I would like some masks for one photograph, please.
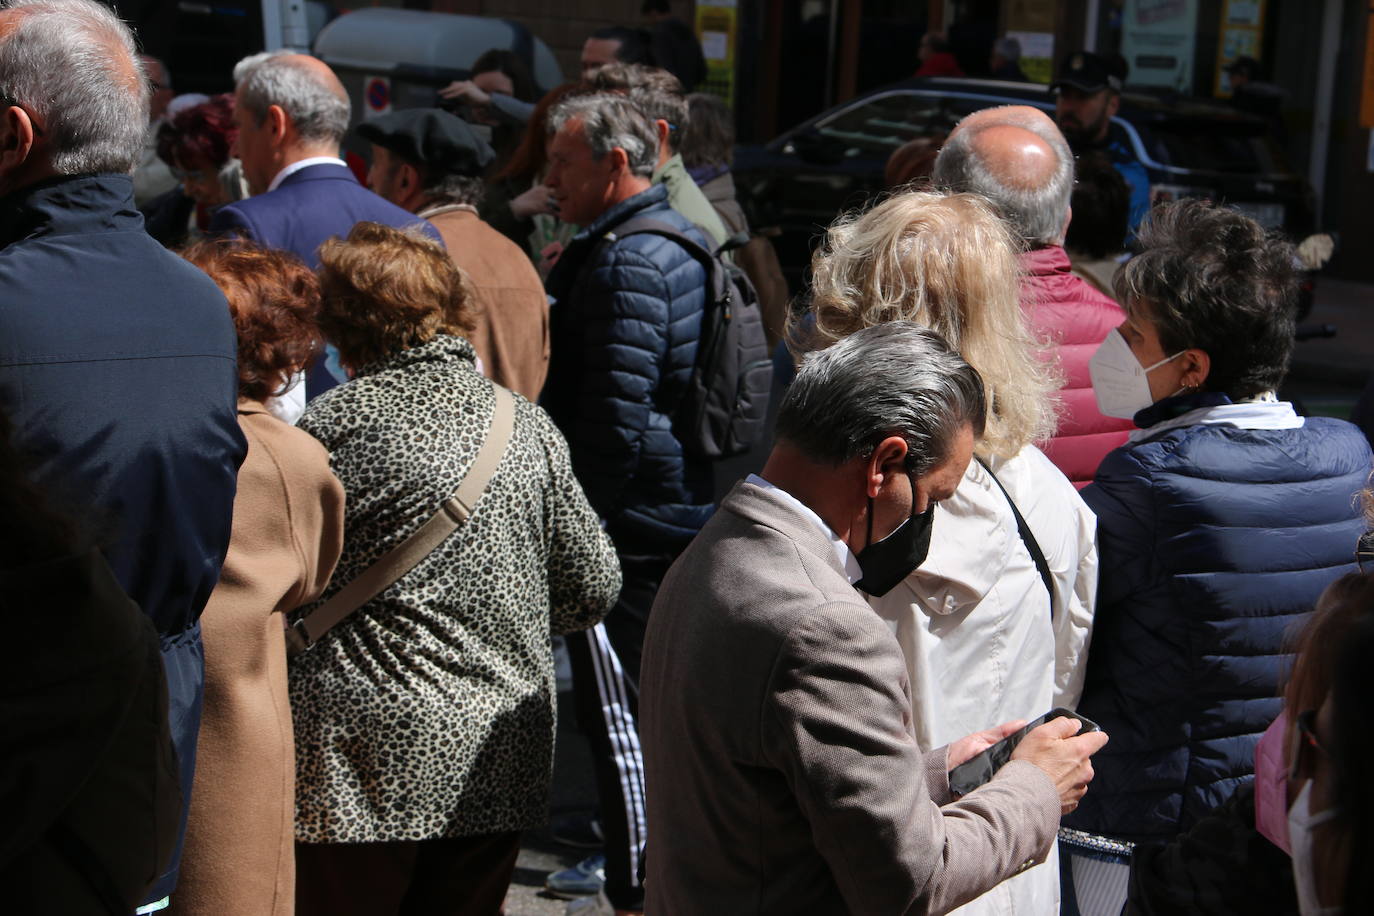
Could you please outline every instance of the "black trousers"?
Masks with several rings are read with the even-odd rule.
[[[599,798],[606,859],[606,895],[616,909],[642,910],[645,895],[639,879],[640,861],[647,834],[643,763],[637,728],[640,662],[649,613],[660,582],[676,557],[676,552],[644,555],[621,554],[623,585],[618,601],[602,623],[588,630],[565,635],[572,668],[578,725],[590,742]]]
[[[296,916],[497,916],[501,914],[520,848],[520,831],[464,837],[411,841],[344,844],[296,844]]]

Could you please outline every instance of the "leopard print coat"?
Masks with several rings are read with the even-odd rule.
[[[620,573],[612,546],[572,474],[565,442],[543,411],[517,395],[513,440],[469,521],[409,573],[334,628],[312,649],[294,658],[289,673],[297,756],[297,838],[308,843],[348,843],[428,839],[520,830],[543,823],[552,768],[556,694],[549,634],[590,627],[607,612],[620,590]],[[472,346],[460,337],[442,336],[362,369],[354,379],[313,401],[299,423],[331,452],[331,465],[346,491],[345,542],[336,573],[321,603],[420,526],[457,487],[485,438],[494,406],[493,384],[476,372]]]

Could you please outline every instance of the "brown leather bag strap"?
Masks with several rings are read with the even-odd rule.
[[[370,566],[307,616],[296,620],[286,631],[287,654],[293,656],[309,648],[354,611],[399,580],[437,548],[470,517],[502,460],[513,431],[515,406],[511,392],[494,384],[495,406],[488,434],[474,462],[456,490],[421,527]]]

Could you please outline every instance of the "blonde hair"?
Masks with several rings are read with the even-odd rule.
[[[809,314],[815,321],[793,317],[787,334],[794,353],[823,348],[863,328],[895,320],[912,320],[937,332],[983,376],[989,410],[979,452],[1009,459],[1028,444],[1048,438],[1055,431],[1062,381],[1050,350],[1029,332],[1020,304],[1019,247],[1009,229],[986,201],[976,195],[907,191],[896,194],[866,212],[846,215],[833,224],[812,262],[813,297]]]

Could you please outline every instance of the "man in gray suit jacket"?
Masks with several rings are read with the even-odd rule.
[[[780,409],[777,446],[762,473],[738,484],[666,577],[652,611],[643,657],[642,729],[649,814],[647,908],[661,914],[784,913],[940,913],[967,902],[1049,852],[1061,812],[1073,809],[1093,775],[1088,758],[1107,741],[1102,732],[1079,735],[1075,719],[1057,719],[1031,732],[991,781],[957,800],[950,797],[948,771],[1025,723],[1007,723],[922,755],[910,729],[909,692],[902,653],[889,629],[854,589],[884,594],[919,564],[929,543],[933,503],[952,494],[965,469],[986,414],[981,380],[937,335],[905,321],[865,329],[806,360]]]

